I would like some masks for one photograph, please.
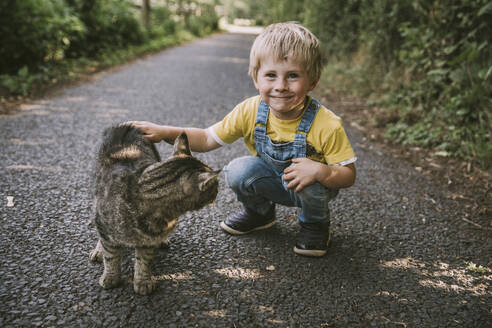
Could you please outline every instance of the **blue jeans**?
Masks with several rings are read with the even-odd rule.
[[[261,214],[266,214],[270,207],[272,202],[291,207],[297,207],[301,209],[299,216],[299,221],[308,223],[319,222],[329,222],[330,218],[330,213],[328,203],[337,196],[339,190],[333,189],[329,189],[318,183],[314,183],[306,187],[300,192],[295,192],[294,190],[286,188],[288,181],[282,180],[283,172],[278,173],[259,157],[249,156],[233,159],[224,169],[227,184],[236,194],[238,199],[244,206]]]

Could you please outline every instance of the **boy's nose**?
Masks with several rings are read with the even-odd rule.
[[[287,88],[287,84],[285,80],[283,79],[278,79],[275,84],[274,86],[275,90],[280,91],[286,90]]]

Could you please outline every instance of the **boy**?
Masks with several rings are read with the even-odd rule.
[[[330,236],[329,230],[330,218],[328,202],[336,196],[340,188],[350,187],[355,181],[356,171],[354,163],[356,158],[339,118],[308,94],[318,83],[322,68],[322,61],[318,40],[308,29],[297,23],[280,23],[268,26],[256,39],[251,49],[249,72],[260,95],[245,100],[234,108],[224,119],[207,129],[185,128],[158,125],[148,122],[133,122],[134,126],[140,129],[150,141],[157,142],[164,140],[171,143],[184,129],[187,133],[192,151],[205,152],[233,142],[242,137],[247,147],[253,155],[234,159],[224,169],[227,183],[243,206],[243,210],[220,223],[222,229],[233,235],[240,235],[268,228],[276,223],[275,204],[300,207],[299,217],[300,229],[294,249],[295,253],[308,256],[323,256],[327,252]]]

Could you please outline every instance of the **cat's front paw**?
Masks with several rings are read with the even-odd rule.
[[[139,294],[143,295],[147,295],[151,293],[156,289],[157,285],[157,281],[151,280],[152,279],[149,279],[145,280],[135,280],[133,285],[134,287],[134,291]]]
[[[102,250],[97,247],[91,251],[90,256],[90,261],[92,262],[96,262],[100,263],[103,261],[103,257]]]
[[[103,260],[103,256],[102,245],[100,240],[99,239],[94,249],[91,251],[90,256],[90,261],[93,262],[102,262]]]
[[[121,280],[119,275],[112,274],[108,274],[104,273],[100,278],[99,283],[103,288],[108,289],[114,288],[120,285],[121,284]]]

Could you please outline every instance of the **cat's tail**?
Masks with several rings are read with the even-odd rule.
[[[106,129],[103,134],[103,140],[99,152],[99,159],[105,161],[111,161],[130,160],[138,158],[142,155],[140,148],[144,141],[144,139],[140,131],[132,126],[133,125],[123,123]]]

